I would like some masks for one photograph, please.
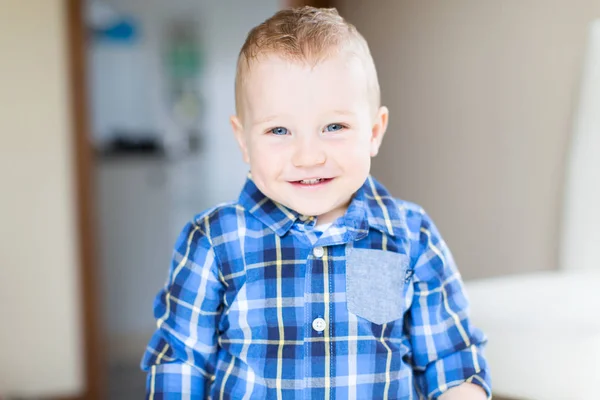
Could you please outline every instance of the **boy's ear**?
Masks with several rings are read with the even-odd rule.
[[[387,129],[388,124],[389,112],[386,106],[382,106],[378,110],[372,129],[370,144],[370,153],[371,157],[375,157],[378,153],[382,140]]]
[[[236,140],[240,148],[244,162],[249,163],[249,155],[246,140],[244,133],[242,124],[237,116],[231,116],[230,121]]]

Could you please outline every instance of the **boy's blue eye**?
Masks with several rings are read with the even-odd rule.
[[[275,135],[287,135],[288,131],[287,128],[281,127],[277,127],[272,129],[269,131]]]
[[[340,124],[335,123],[333,124],[329,124],[325,129],[326,131],[331,132],[337,131],[343,129],[344,127]]]

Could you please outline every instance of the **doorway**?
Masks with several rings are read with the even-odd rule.
[[[144,397],[145,375],[139,368],[139,362],[155,326],[152,310],[153,299],[167,278],[173,243],[181,228],[197,213],[215,204],[236,198],[243,183],[247,170],[240,157],[227,119],[234,110],[233,86],[237,54],[249,30],[284,6],[297,6],[311,2],[268,0],[243,1],[177,0],[167,2],[156,0],[68,0],[72,26],[77,27],[76,17],[81,18],[79,35],[72,29],[75,124],[79,172],[83,268],[82,285],[86,305],[85,318],[87,398],[129,399]]]

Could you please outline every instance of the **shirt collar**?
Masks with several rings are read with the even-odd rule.
[[[344,222],[349,229],[355,231],[358,239],[367,235],[369,226],[391,236],[399,235],[404,220],[394,199],[383,185],[373,178],[369,176],[363,185],[355,194],[347,211],[344,216]],[[301,216],[298,212],[288,208],[270,199],[261,192],[253,181],[249,174],[239,198],[239,203],[251,214],[265,225],[274,231],[277,235],[284,236]]]
[[[258,188],[249,175],[243,188],[239,198],[239,203],[252,215],[268,227],[275,231],[277,235],[282,236],[286,234],[300,216],[300,214],[272,200],[264,195]]]
[[[406,221],[404,216],[401,212],[397,202],[384,186],[371,176],[369,176],[361,188],[356,193],[345,216],[346,219],[353,220],[358,229],[363,229],[367,226],[390,236],[398,236],[403,234],[406,229]]]

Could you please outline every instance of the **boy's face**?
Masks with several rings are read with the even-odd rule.
[[[376,111],[370,101],[365,70],[358,59],[341,54],[327,59],[313,67],[274,56],[265,57],[254,63],[248,73],[243,95],[244,109],[243,121],[233,116],[231,122],[245,161],[249,163],[253,179],[257,186],[266,196],[306,216],[317,216],[318,224],[331,222],[343,215],[353,195],[361,186],[369,174],[371,157],[376,156],[387,125],[388,112],[385,106]]]

